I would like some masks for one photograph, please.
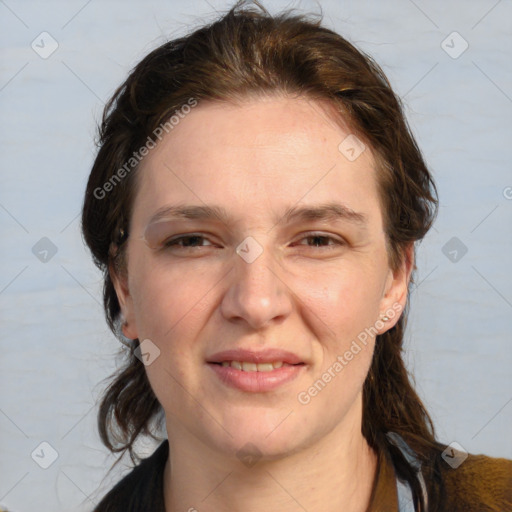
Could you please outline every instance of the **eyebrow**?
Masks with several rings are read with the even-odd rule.
[[[310,221],[314,220],[323,221],[337,221],[335,220],[347,221],[361,227],[366,227],[368,223],[368,219],[366,215],[360,212],[357,212],[347,206],[340,203],[330,202],[316,205],[306,206],[297,206],[289,207],[282,216],[274,219],[276,223],[290,223],[294,221]],[[171,205],[159,209],[149,220],[148,225],[169,218],[179,218],[191,220],[212,220],[216,219],[228,225],[233,222],[232,218],[228,213],[224,207],[216,205]]]

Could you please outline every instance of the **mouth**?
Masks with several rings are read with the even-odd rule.
[[[249,372],[271,372],[275,370],[284,367],[305,365],[302,363],[291,364],[281,361],[276,361],[264,363],[257,363],[245,361],[223,361],[219,363],[214,362],[210,364],[215,364],[220,365],[225,368],[230,367],[240,371]]]
[[[275,390],[298,377],[307,365],[296,354],[276,349],[268,349],[264,351],[239,350],[225,351],[214,355],[207,360],[207,364],[222,383],[226,386],[247,392],[259,393]]]

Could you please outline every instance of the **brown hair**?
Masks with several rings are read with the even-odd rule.
[[[129,232],[130,213],[135,192],[136,167],[114,183],[112,178],[153,135],[155,130],[191,99],[233,102],[253,94],[287,93],[327,101],[357,136],[368,144],[375,155],[390,267],[396,269],[404,257],[406,248],[423,238],[433,223],[437,212],[437,194],[435,185],[409,128],[399,100],[379,66],[340,35],[322,26],[312,16],[296,15],[289,11],[272,17],[258,2],[240,1],[217,21],[199,28],[186,36],[167,42],[150,53],[135,67],[105,107],[99,134],[99,150],[88,181],[83,208],[82,225],[84,238],[104,276],[104,302],[107,322],[115,333],[120,309],[109,271],[109,264],[123,270],[123,242]],[[395,326],[377,338],[373,361],[364,386],[363,434],[373,449],[388,447],[396,461],[398,474],[413,482],[412,473],[386,440],[385,433],[391,431],[400,434],[418,454],[432,492],[429,501],[435,506],[438,472],[434,431],[430,417],[413,387],[401,356],[407,309]],[[162,410],[149,384],[144,366],[132,353],[103,396],[98,420],[101,439],[112,452],[133,452],[134,443],[140,434],[151,434],[152,422]]]

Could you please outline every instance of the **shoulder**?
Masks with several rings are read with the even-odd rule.
[[[144,459],[129,473],[108,492],[93,512],[135,512],[141,510],[151,510],[155,512],[164,511],[163,498],[163,473],[168,454],[168,442],[166,439],[149,458]]]
[[[444,486],[445,502],[444,510],[452,512],[497,512],[512,511],[512,460],[501,458],[495,458],[483,455],[469,455],[462,463],[450,465],[446,460],[441,460],[441,473]]]

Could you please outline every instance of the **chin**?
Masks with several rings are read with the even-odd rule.
[[[256,459],[274,460],[282,458],[300,450],[302,446],[307,444],[307,435],[305,429],[299,425],[291,410],[284,411],[280,409],[263,415],[255,412],[248,414],[239,413],[228,418],[224,416],[222,423],[226,430],[211,432],[205,433],[209,443],[215,450],[241,459],[245,457]]]

